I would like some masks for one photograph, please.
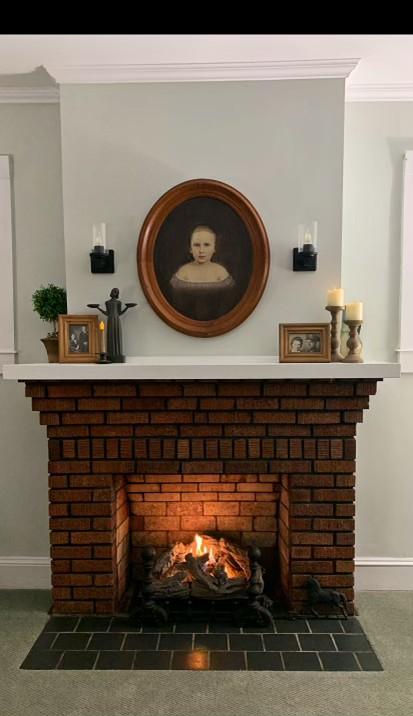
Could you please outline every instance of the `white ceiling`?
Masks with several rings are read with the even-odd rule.
[[[67,68],[107,67],[188,63],[258,63],[299,60],[331,60],[359,58],[358,64],[347,79],[347,87],[356,88],[376,86],[387,87],[391,85],[413,89],[413,35],[241,35],[114,35],[0,35],[0,75],[15,75],[21,73],[30,73],[40,66],[45,67],[51,75]],[[4,77],[4,84],[12,84],[12,78]]]

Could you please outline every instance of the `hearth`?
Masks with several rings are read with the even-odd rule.
[[[148,617],[163,623],[168,622],[168,607],[172,599],[185,601],[188,615],[192,612],[192,607],[196,602],[206,600],[209,605],[209,612],[213,613],[216,603],[230,600],[233,604],[235,619],[242,625],[250,623],[260,624],[273,623],[273,616],[270,610],[273,602],[264,592],[263,570],[259,562],[262,552],[255,546],[246,550],[222,537],[217,539],[209,535],[195,535],[191,543],[175,542],[170,549],[156,559],[156,550],[152,547],[146,547],[143,551],[144,576],[139,593],[142,602],[136,616],[143,618]]]

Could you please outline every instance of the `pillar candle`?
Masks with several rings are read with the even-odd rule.
[[[343,306],[344,298],[344,292],[342,288],[335,288],[327,291],[327,306]]]
[[[346,305],[345,312],[345,320],[357,320],[361,321],[363,318],[363,302],[354,302]]]
[[[101,346],[100,351],[101,353],[105,353],[105,337],[104,333],[105,329],[105,325],[103,321],[102,320],[99,324],[99,329],[101,333]]]

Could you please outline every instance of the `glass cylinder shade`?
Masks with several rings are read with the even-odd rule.
[[[298,240],[297,244],[299,252],[310,255],[316,254],[318,250],[318,222],[315,220],[306,224],[300,224],[298,227]]]
[[[99,222],[94,224],[93,225],[93,253],[106,253],[106,224],[103,222]]]

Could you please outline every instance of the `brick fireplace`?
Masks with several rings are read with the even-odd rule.
[[[142,547],[150,544],[161,550],[176,540],[191,541],[195,532],[218,534],[247,545],[260,546],[273,596],[279,592],[289,608],[300,610],[306,597],[305,582],[311,574],[323,585],[344,592],[353,612],[354,588],[354,489],[355,485],[356,427],[376,390],[377,378],[276,380],[26,380],[26,391],[47,430],[49,450],[50,532],[54,613],[117,613],[132,572],[139,571]]]

